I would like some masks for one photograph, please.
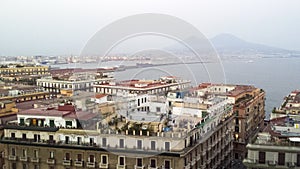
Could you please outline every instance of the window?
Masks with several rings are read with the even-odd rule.
[[[150,167],[152,168],[156,168],[156,159],[150,159]]]
[[[103,164],[107,164],[108,163],[107,156],[108,155],[101,155],[101,163]]]
[[[54,157],[54,152],[52,151],[50,151],[49,156],[50,159],[53,159]]]
[[[235,126],[235,132],[239,132],[239,126]]]
[[[40,135],[38,134],[34,134],[34,142],[39,142],[40,140]]]
[[[298,166],[299,168],[300,164],[300,154],[297,154],[297,159],[296,166]]]
[[[80,145],[82,144],[82,138],[81,137],[77,137],[77,144]]]
[[[142,158],[137,158],[136,161],[136,166],[141,167],[143,166]]]
[[[34,165],[34,169],[39,169],[39,165]]]
[[[15,133],[11,133],[11,138],[14,139],[15,139]]]
[[[69,136],[65,136],[65,144],[69,144]]]
[[[13,148],[11,150],[11,155],[14,156],[16,155],[16,150],[17,149]]]
[[[25,140],[26,138],[26,134],[24,132],[22,135],[22,139]]]
[[[53,135],[49,135],[49,141],[53,141],[54,139]]]
[[[259,152],[259,162],[260,164],[264,164],[265,162],[265,157],[266,153],[264,152]]]
[[[11,167],[12,165],[12,169],[17,169],[16,165],[17,167],[16,163],[12,163]]]
[[[95,161],[95,156],[93,155],[89,155],[89,159],[88,159],[90,163],[94,163]]]
[[[156,142],[155,141],[151,141],[151,150],[155,150],[156,148]]]
[[[27,164],[23,164],[22,167],[23,165],[23,169],[27,169]]]
[[[77,161],[82,161],[82,154],[77,154]]]
[[[170,142],[165,142],[165,151],[170,151]]]
[[[102,138],[102,146],[105,147],[107,146],[107,142],[106,138]]]
[[[120,156],[119,159],[119,165],[124,166],[125,164],[125,157],[124,156]]]
[[[89,140],[90,144],[90,146],[93,146],[94,144],[94,138],[90,138],[90,142]]]
[[[170,160],[165,160],[164,163],[164,168],[166,169],[170,169],[171,168],[170,165]]]
[[[27,153],[26,149],[23,149],[22,152],[22,157],[27,157]]]
[[[161,110],[161,108],[160,107],[156,107],[156,112],[160,112]]]
[[[237,126],[239,123],[239,119],[237,118],[235,120]]]
[[[72,121],[67,121],[65,122],[66,126],[67,127],[72,127]]]
[[[70,160],[70,153],[65,153],[65,160]]]
[[[142,140],[137,140],[137,149],[142,149]]]
[[[20,125],[25,125],[25,123],[24,118],[20,118]]]
[[[49,123],[50,123],[50,127],[55,127],[55,125],[54,120],[50,120]]]
[[[38,150],[34,150],[34,158],[38,158]]]
[[[285,153],[278,153],[278,165],[285,165]]]
[[[120,148],[124,148],[124,139],[120,139],[119,142],[119,146]]]
[[[49,166],[49,169],[55,169],[54,166]]]

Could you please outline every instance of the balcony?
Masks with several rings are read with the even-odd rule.
[[[117,164],[117,169],[126,169],[126,165],[121,165]]]
[[[80,161],[76,160],[74,164],[74,166],[79,167],[83,167],[83,161]]]
[[[87,168],[95,168],[96,167],[96,163],[94,162],[87,162],[87,166],[86,164]]]
[[[287,166],[291,168],[295,167],[295,163],[291,162],[287,162]]]
[[[267,161],[268,165],[271,166],[275,166],[277,163],[277,161]]]
[[[196,163],[196,157],[193,157],[191,164],[191,165],[195,165]]]
[[[71,160],[68,160],[64,159],[63,161],[63,165],[66,166],[71,166]]]
[[[35,163],[39,163],[39,158],[33,158],[32,157],[31,162]]]
[[[99,168],[107,169],[108,167],[108,163],[105,164],[101,163],[99,164]]]
[[[49,158],[47,160],[48,165],[49,164],[55,164],[55,159]]]
[[[145,166],[139,166],[135,165],[134,169],[145,169]]]
[[[17,156],[9,155],[8,159],[12,161],[16,161],[17,160]]]
[[[27,162],[28,161],[28,157],[26,156],[22,156],[24,157],[20,157],[20,161]]]
[[[190,165],[191,166],[189,162],[184,168],[185,169],[190,169]]]
[[[157,167],[151,167],[149,164],[148,169],[159,169],[159,167],[155,166]]]

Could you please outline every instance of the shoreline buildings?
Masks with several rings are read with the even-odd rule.
[[[257,137],[251,142],[247,146],[248,152],[248,156],[243,162],[249,169],[256,168],[296,168],[294,169],[300,168],[300,116],[298,112],[299,108],[299,91],[292,91],[288,96],[284,98],[283,104],[277,109],[275,108],[271,115],[271,118],[267,126],[263,132],[259,133]]]

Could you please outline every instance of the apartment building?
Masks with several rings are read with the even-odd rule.
[[[299,116],[286,116],[282,117],[271,119],[269,124],[263,133],[259,133],[255,140],[247,145],[248,153],[248,157],[242,162],[250,169],[254,169],[267,168],[271,169],[278,168],[292,168],[299,169],[300,167],[300,120]]]
[[[234,141],[233,146],[234,144],[234,156],[236,160],[240,160],[244,159],[247,155],[247,151],[246,146],[252,138],[255,138],[259,131],[262,131],[264,127],[265,111],[265,92],[261,89],[257,88],[253,86],[243,85],[217,84],[206,83],[202,83],[197,87],[193,89],[193,94],[204,95],[209,94],[213,94],[218,96],[223,97],[228,99],[229,103],[233,104],[233,111],[235,115],[233,132]]]
[[[212,99],[207,101],[210,105],[210,110],[206,109],[206,113],[201,112],[195,122],[193,114],[181,113],[179,112],[175,115],[168,111],[176,107],[180,107],[183,105],[173,104],[169,106],[167,96],[161,97],[162,96],[147,96],[145,104],[152,101],[157,103],[156,108],[136,109],[130,113],[136,113],[132,118],[125,116],[116,116],[115,118],[99,119],[97,113],[77,112],[72,105],[64,105],[54,109],[48,108],[31,109],[19,112],[17,122],[4,126],[4,134],[0,142],[1,160],[4,160],[3,166],[7,168],[31,168],[35,169],[40,168],[58,169],[75,168],[91,168],[142,169],[146,168],[153,169],[172,169],[183,168],[187,169],[210,168],[230,168],[232,159],[232,148],[233,150],[232,137],[233,133],[232,126],[233,113],[231,104],[225,104],[226,98]],[[158,105],[163,105],[165,108],[156,109]],[[145,94],[136,98],[144,99]],[[193,100],[199,100],[198,96],[194,96]],[[164,100],[165,104],[160,104]],[[152,113],[150,110],[156,110]],[[212,108],[216,105],[216,109]]]
[[[0,76],[3,77],[7,77],[12,76],[16,77],[18,76],[35,75],[40,75],[49,74],[49,67],[47,66],[33,65],[11,64],[9,65],[1,65],[0,68]]]
[[[166,77],[162,77],[158,80],[129,80],[118,82],[105,83],[98,85],[94,85],[94,92],[98,93],[111,94],[115,94],[119,93],[124,94],[129,93],[133,94],[134,93],[140,94],[141,93],[147,94],[166,93],[171,90],[179,90],[184,89],[190,87],[190,81],[186,80],[183,80],[177,77],[172,76],[168,76]]]
[[[79,91],[77,90],[88,91],[92,91],[94,85],[97,84],[105,84],[115,79],[111,76],[109,76],[105,74],[97,72],[86,72],[82,71],[84,72],[71,72],[73,73],[67,72],[66,74],[62,74],[58,76],[49,76],[38,79],[36,83],[38,87],[39,86],[42,87],[53,95],[56,95],[61,93],[61,91],[66,90]]]
[[[279,108],[274,108],[271,114],[271,118],[283,117],[287,115],[299,115],[300,113],[300,91],[298,90],[294,90],[288,95],[284,98],[283,102]]]
[[[12,84],[6,83],[8,84],[2,83],[4,84],[0,84],[0,101],[3,100],[9,100],[13,101],[17,103],[27,101],[43,99],[46,99],[50,97],[50,93],[44,90],[43,88],[35,86],[29,85],[20,85]]]

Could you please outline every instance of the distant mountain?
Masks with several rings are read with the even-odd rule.
[[[220,34],[209,40],[211,41],[211,42],[219,53],[236,53],[255,54],[269,54],[267,55],[274,54],[285,54],[298,53],[300,52],[283,49],[260,44],[248,42],[233,35],[229,34]]]
[[[238,56],[239,55],[243,56],[250,55],[276,56],[286,57],[287,56],[300,56],[300,52],[298,51],[288,50],[280,48],[249,42],[239,38],[231,34],[227,34],[223,33],[216,36],[210,39],[209,39],[212,44],[217,51],[221,56],[232,55]],[[192,44],[192,46],[197,48],[201,48],[201,46],[206,46],[207,49],[207,45],[202,45],[207,43],[202,39],[197,39],[197,37],[190,37],[185,40],[188,44]],[[170,46],[169,45],[168,49],[172,49],[177,51],[181,51],[186,53],[187,48],[186,50],[181,44],[177,43]]]

